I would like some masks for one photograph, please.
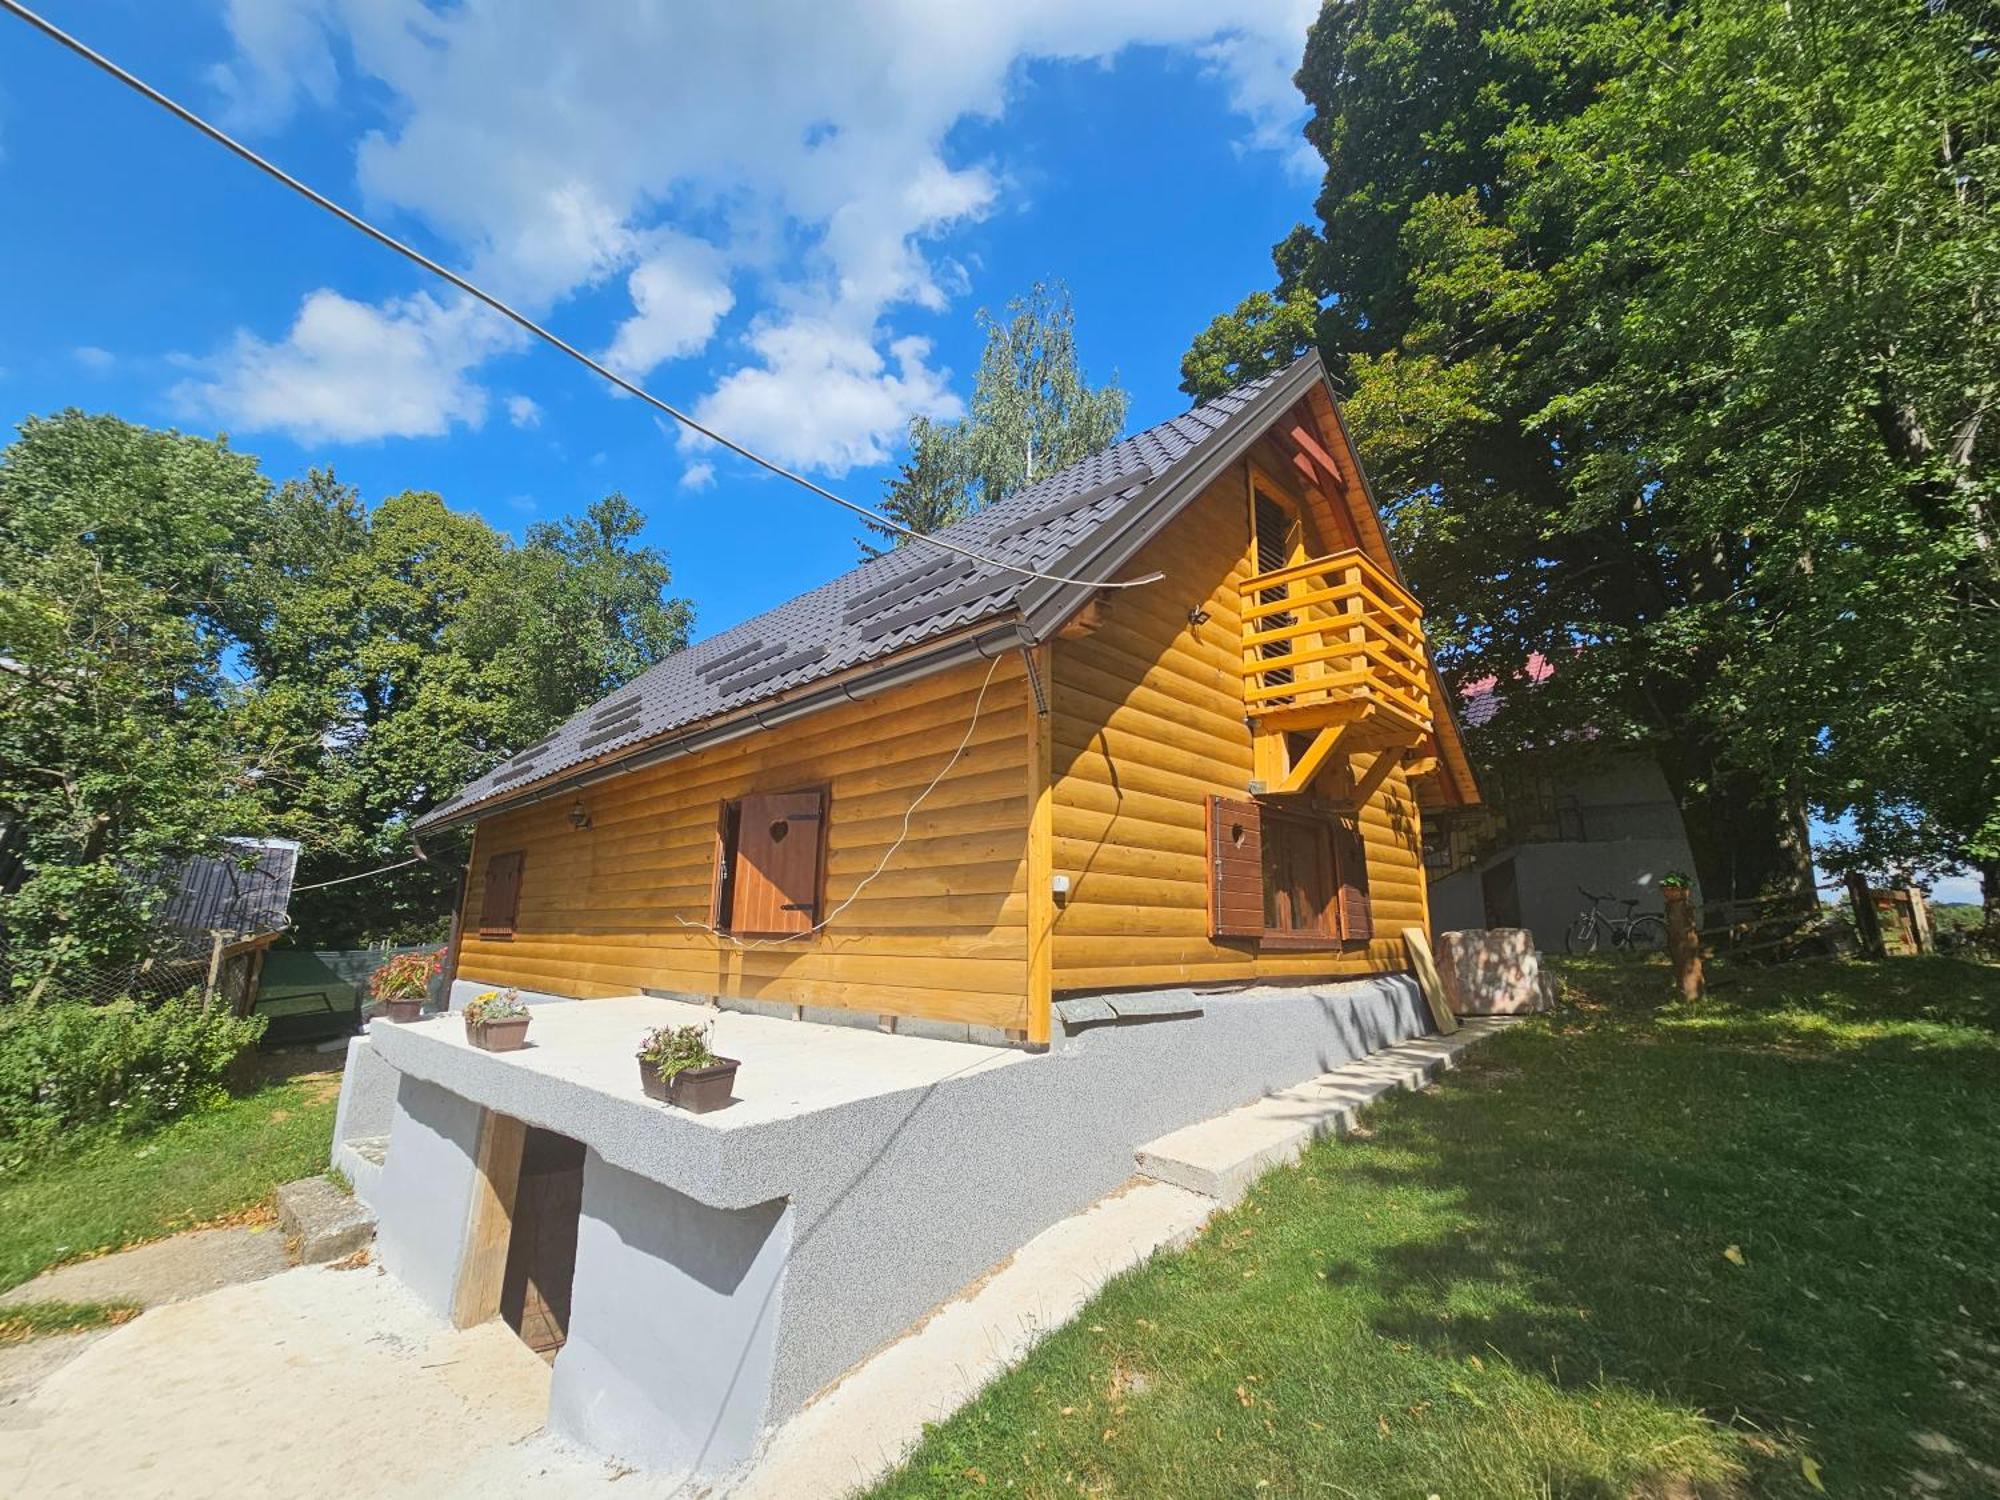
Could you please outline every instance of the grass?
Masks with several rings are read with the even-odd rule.
[[[1112,1284],[1083,1314],[926,1439],[877,1497],[952,1496],[1002,1489],[1030,1496],[1690,1497],[1996,1493],[2000,1482],[2000,970],[1942,958],[1820,964],[1723,974],[1710,1000],[1667,1006],[1664,969],[1565,965],[1565,1006],[1482,1045],[1437,1089],[1388,1101],[1368,1116],[1364,1135],[1315,1147],[1297,1167],[1273,1173],[1184,1252],[1160,1256]]]
[[[258,1081],[219,1105],[139,1138],[99,1137],[79,1142],[73,1150],[0,1174],[0,1292],[55,1265],[153,1239],[196,1225],[255,1215],[278,1184],[326,1170],[338,1074]]]
[[[123,1324],[139,1314],[140,1307],[129,1303],[83,1303],[40,1301],[11,1305],[0,1309],[0,1348],[48,1335]]]

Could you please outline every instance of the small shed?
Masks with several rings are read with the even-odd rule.
[[[300,849],[298,842],[276,838],[238,838],[225,839],[223,852],[190,858],[169,873],[170,893],[157,919],[165,940],[152,963],[148,987],[159,991],[200,987],[205,994],[225,999],[239,1015],[248,1015],[256,1003],[266,952],[289,926],[289,907]]]

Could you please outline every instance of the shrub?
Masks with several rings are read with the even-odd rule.
[[[42,1150],[63,1132],[105,1123],[125,1131],[143,1130],[216,1101],[223,1092],[222,1079],[230,1063],[263,1034],[263,1017],[237,1018],[224,1005],[206,1009],[192,992],[152,1007],[127,999],[101,1006],[70,1002],[0,1007],[0,1137],[18,1154]]]

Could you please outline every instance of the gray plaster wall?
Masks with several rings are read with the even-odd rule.
[[[1693,856],[1684,836],[1529,843],[1518,845],[1481,866],[1458,872],[1431,885],[1432,928],[1438,932],[1495,925],[1495,914],[1485,912],[1481,884],[1483,871],[1512,860],[1519,899],[1519,924],[1533,933],[1539,950],[1562,953],[1567,929],[1587,904],[1578,889],[1639,901],[1636,912],[1663,912],[1660,880],[1671,871],[1693,874]],[[1624,908],[1614,901],[1602,908],[1609,915],[1622,915]]]
[[[1179,992],[1196,1016],[1089,1027],[1064,1037],[1044,1056],[915,1091],[862,1101],[837,1112],[774,1124],[764,1151],[793,1164],[796,1224],[771,1396],[771,1415],[780,1418],[1045,1228],[1102,1197],[1133,1176],[1135,1147],[1159,1135],[1240,1105],[1430,1029],[1415,982],[1398,976],[1347,984],[1229,996]]]
[[[351,1038],[347,1046],[335,1121],[331,1156],[333,1165],[345,1173],[358,1199],[373,1209],[381,1170],[357,1145],[387,1138],[391,1132],[402,1075],[380,1055],[367,1034]]]
[[[751,1450],[766,1422],[781,1307],[781,1289],[791,1248],[792,1213],[782,1200],[738,1210],[713,1208],[663,1185],[615,1167],[591,1151],[586,1157],[568,1340],[554,1363],[550,1402],[550,1429],[585,1446],[647,1467],[707,1473],[734,1463]]]
[[[1484,928],[1489,925],[1481,887],[1481,866],[1473,866],[1431,881],[1428,887],[1428,905],[1432,934]]]
[[[473,1196],[481,1105],[434,1083],[404,1074],[397,1091],[387,1157],[370,1205],[378,1215],[376,1254],[383,1267],[404,1282],[439,1316],[450,1318]]]

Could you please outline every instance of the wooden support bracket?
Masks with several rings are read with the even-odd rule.
[[[1365,805],[1378,791],[1391,771],[1403,760],[1405,752],[1401,747],[1390,747],[1378,751],[1366,772],[1356,780],[1353,799],[1357,808]]]
[[[1334,752],[1350,726],[1344,724],[1320,729],[1310,747],[1290,768],[1283,780],[1275,789],[1278,793],[1289,794],[1302,792],[1309,788],[1320,769]]]

